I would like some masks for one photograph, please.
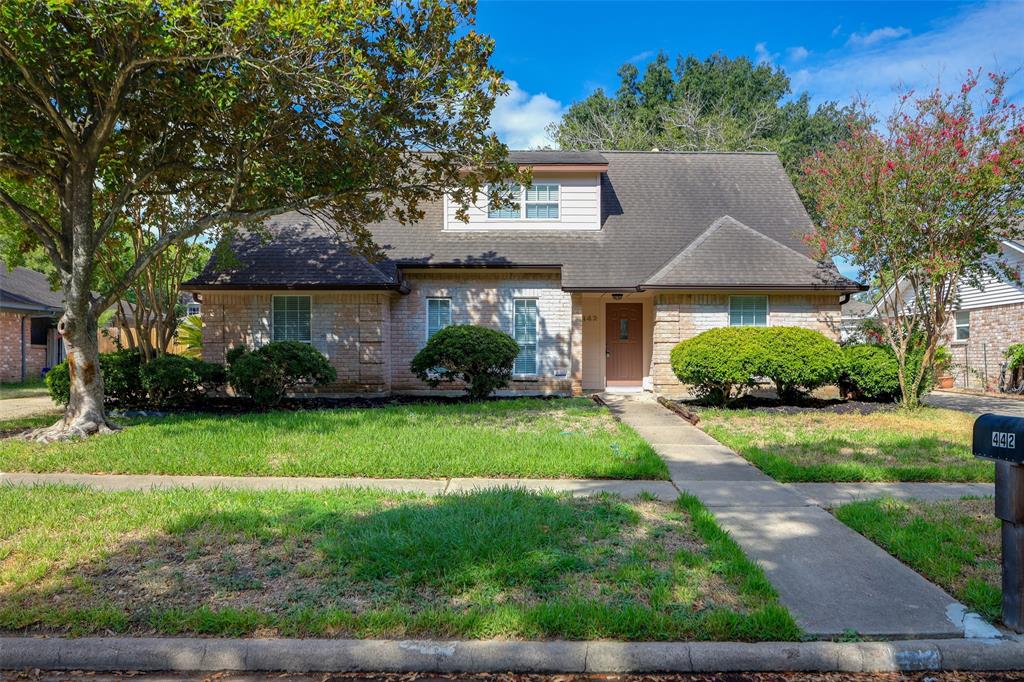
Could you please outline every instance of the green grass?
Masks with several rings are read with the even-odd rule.
[[[14,383],[0,383],[0,400],[31,397],[48,396],[48,391],[44,382],[40,379],[34,379],[22,382]]]
[[[0,471],[241,475],[411,477],[435,478],[485,476],[501,477],[667,479],[667,468],[654,450],[630,428],[615,421],[606,409],[586,399],[522,399],[464,404],[417,404],[376,408],[221,415],[197,414],[122,420],[128,427],[118,433],[77,442],[44,445],[9,439],[0,441]]]
[[[839,508],[834,512],[840,520],[884,548],[896,557],[945,589],[963,603],[990,620],[998,620],[1001,614],[1000,523],[993,515],[991,500],[969,499],[939,502],[901,501],[884,499],[852,503]]]
[[[775,479],[786,482],[879,481],[993,481],[994,465],[973,458],[970,448],[973,417],[958,411],[933,408],[923,408],[913,412],[883,411],[866,414],[841,414],[819,411],[784,414],[759,410],[705,410],[700,413],[702,427],[713,437],[736,451]]]
[[[9,632],[201,634],[219,636],[541,638],[652,640],[795,640],[801,633],[757,566],[749,561],[694,497],[682,497],[675,505],[648,500],[629,503],[610,495],[585,498],[502,489],[438,497],[390,494],[371,490],[288,492],[169,489],[146,492],[101,492],[65,486],[17,487],[0,487],[0,630]]]

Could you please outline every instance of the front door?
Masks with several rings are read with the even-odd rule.
[[[606,384],[610,387],[620,386],[638,387],[642,385],[643,373],[642,315],[643,307],[641,303],[608,303],[606,307]]]

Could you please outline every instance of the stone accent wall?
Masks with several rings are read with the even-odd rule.
[[[409,362],[426,342],[426,299],[433,297],[451,297],[452,324],[472,324],[490,327],[512,334],[514,298],[536,298],[538,303],[538,375],[536,379],[513,381],[508,388],[526,393],[571,393],[573,385],[573,306],[570,294],[562,291],[558,274],[515,272],[478,272],[415,272],[406,274],[406,280],[410,287],[410,294],[394,298],[391,319],[392,371],[392,389],[410,391],[430,389],[409,371]],[[455,386],[441,384],[439,390]]]
[[[670,351],[679,342],[709,329],[729,325],[729,294],[715,294],[680,293],[657,295],[654,304],[654,346],[651,371],[655,393],[680,396],[685,390],[672,371],[670,363]],[[839,296],[834,294],[773,294],[768,296],[768,325],[773,326],[796,326],[815,329],[832,338],[838,339],[840,312]]]
[[[390,328],[390,293],[373,293],[304,291],[281,291],[275,295],[307,295],[311,297],[311,329],[312,345],[326,355],[337,371],[337,383],[318,389],[324,392],[388,392],[390,388],[390,357],[388,351]],[[202,309],[204,340],[203,358],[211,362],[224,363],[227,349],[241,344],[251,348],[269,343],[272,339],[271,317],[273,292],[203,292]]]
[[[11,311],[1,311],[0,316],[0,382],[20,382],[22,378],[22,347],[19,337],[22,327],[22,314]],[[47,347],[43,345],[37,346],[31,345],[31,333],[30,318],[26,318],[24,325],[25,371],[24,378],[29,379],[39,378],[47,359]]]
[[[1004,353],[1011,344],[1024,342],[1024,302],[1008,305],[969,309],[969,324],[970,338],[962,342],[954,341],[954,319],[951,318],[944,332],[944,341],[952,352],[954,365],[952,369],[956,387],[994,390],[998,389],[1001,365],[1004,360]]]

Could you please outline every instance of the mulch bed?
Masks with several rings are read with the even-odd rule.
[[[897,409],[898,405],[894,403],[873,402],[852,400],[808,398],[797,404],[785,404],[775,398],[756,396],[743,396],[732,403],[725,409],[736,410],[748,409],[780,414],[795,414],[813,412],[823,412],[839,414],[868,414],[880,412],[890,412]],[[711,408],[697,400],[683,400],[678,402],[691,410],[698,413]]]

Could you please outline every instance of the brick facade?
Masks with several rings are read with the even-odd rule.
[[[681,395],[686,391],[672,371],[670,357],[672,348],[682,340],[688,339],[712,328],[729,325],[729,294],[680,294],[659,294],[654,301],[654,346],[651,372],[655,392],[667,395]],[[796,326],[814,329],[832,338],[838,339],[840,312],[839,296],[835,294],[773,294],[768,296],[768,325],[773,326]]]
[[[453,324],[472,324],[494,328],[512,334],[514,298],[532,298],[537,300],[538,314],[538,376],[527,380],[514,380],[509,389],[532,393],[570,393],[573,389],[572,371],[573,307],[571,295],[562,291],[558,273],[494,272],[407,273],[406,280],[410,288],[409,294],[395,298],[391,312],[392,386],[395,391],[424,390],[430,388],[417,379],[409,370],[410,361],[426,342],[426,310],[428,297],[451,298],[451,320]]]
[[[328,392],[390,392],[390,355],[387,351],[390,339],[390,301],[392,293],[369,293],[304,291],[258,292],[205,292],[202,297],[202,313],[204,329],[204,359],[211,362],[224,363],[226,350],[235,346],[257,347],[272,341],[271,312],[273,295],[308,295],[311,299],[311,329],[312,345],[325,354],[337,371],[337,382],[319,389]]]
[[[22,314],[10,311],[0,311],[0,382],[18,382],[22,380],[22,345],[18,337],[22,332]],[[30,318],[25,316],[24,329],[25,367],[24,378],[28,379],[39,378],[47,360],[47,345],[31,345],[31,331]]]
[[[427,298],[450,298],[452,323],[481,325],[512,333],[514,298],[534,298],[538,304],[538,375],[534,378],[513,380],[509,389],[526,393],[580,394],[583,384],[585,301],[583,295],[564,292],[557,273],[509,271],[467,272],[406,272],[408,294],[378,293],[280,291],[278,295],[310,295],[311,301],[312,344],[327,356],[338,372],[338,382],[320,390],[337,393],[362,392],[386,393],[430,390],[409,371],[410,361],[426,342]],[[654,297],[650,373],[654,391],[670,395],[683,393],[683,387],[671,372],[669,354],[676,343],[711,328],[728,325],[728,294],[666,293]],[[271,303],[274,292],[209,291],[203,294],[204,359],[223,364],[226,349],[236,345],[258,346],[271,341]],[[810,327],[836,338],[840,314],[839,295],[781,294],[769,296],[769,324]],[[603,351],[586,356],[603,363]],[[601,339],[590,338],[588,344],[601,344]],[[439,391],[459,387],[441,385]]]
[[[956,387],[994,390],[998,388],[1001,364],[1004,360],[1004,354],[1010,345],[1024,342],[1024,303],[969,309],[969,339],[965,341],[954,341],[954,319],[950,319],[944,334],[945,342],[952,353],[954,365],[952,369]]]

